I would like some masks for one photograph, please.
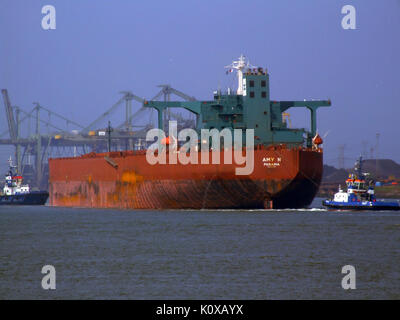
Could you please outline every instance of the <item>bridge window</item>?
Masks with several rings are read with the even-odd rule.
[[[250,87],[254,87],[254,80],[250,80],[249,83],[249,85]]]
[[[254,92],[252,90],[250,93],[250,98],[254,98]]]
[[[266,98],[266,92],[264,91],[261,92],[261,97],[264,98]]]
[[[261,87],[266,87],[266,82],[267,81],[263,80],[261,82]]]

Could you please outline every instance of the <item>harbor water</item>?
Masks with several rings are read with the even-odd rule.
[[[311,209],[295,210],[238,210],[162,211],[62,208],[43,206],[0,206],[0,299],[400,299],[400,212],[350,212],[328,211],[320,207],[321,199],[315,199]],[[342,285],[342,268],[345,264],[354,266],[356,273],[356,289],[343,290]],[[46,265],[53,265],[56,271],[56,290],[42,289],[42,268]]]

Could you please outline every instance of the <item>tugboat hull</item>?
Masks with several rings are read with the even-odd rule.
[[[326,200],[321,203],[325,206],[329,208],[343,210],[360,210],[379,211],[386,210],[395,211],[400,210],[400,205],[396,202],[386,202],[382,201],[370,202],[371,201],[363,202],[348,202],[344,203]]]
[[[44,205],[49,197],[49,193],[46,191],[38,191],[34,192],[31,192],[26,194],[4,195],[0,196],[0,205]]]

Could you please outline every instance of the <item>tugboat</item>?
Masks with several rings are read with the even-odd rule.
[[[346,180],[347,192],[344,192],[339,184],[339,190],[334,196],[334,200],[325,200],[321,203],[326,207],[335,209],[356,210],[400,210],[400,203],[397,201],[390,202],[381,200],[377,200],[374,194],[373,181],[369,179],[369,183],[366,182],[366,174],[362,172],[362,159],[361,155],[359,159],[356,163],[356,174],[350,174],[348,179]]]
[[[30,187],[26,184],[22,184],[23,178],[21,175],[14,174],[14,170],[17,166],[13,166],[11,156],[8,161],[9,163],[9,170],[5,177],[5,182],[2,192],[0,189],[0,205],[44,205],[48,199],[49,193],[46,191],[30,191]]]

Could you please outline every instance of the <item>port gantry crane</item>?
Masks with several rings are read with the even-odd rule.
[[[50,156],[51,143],[53,139],[53,135],[40,133],[40,123],[44,123],[49,130],[50,127],[60,133],[65,133],[68,131],[57,126],[50,122],[50,116],[66,122],[67,124],[71,124],[79,128],[84,128],[80,124],[61,115],[47,108],[42,106],[37,102],[34,103],[34,107],[29,112],[19,107],[11,105],[7,89],[2,89],[2,93],[8,126],[8,130],[4,132],[0,133],[0,138],[9,132],[10,139],[0,139],[0,145],[14,145],[15,149],[15,153],[17,172],[25,175],[28,181],[35,181],[33,184],[40,188],[42,186],[45,168],[45,160]],[[36,119],[36,129],[34,134],[31,134],[31,119]],[[49,117],[49,121],[40,118],[40,110],[47,112]],[[34,155],[35,161],[35,165],[31,167],[30,160],[30,155]],[[29,167],[28,172],[26,172],[25,164]],[[22,134],[22,131],[25,131],[25,138]],[[25,117],[20,117],[21,112]],[[27,156],[28,161],[24,161]]]

